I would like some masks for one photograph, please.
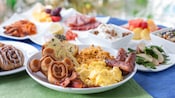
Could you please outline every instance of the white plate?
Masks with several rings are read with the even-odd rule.
[[[54,22],[39,22],[34,19],[32,15],[33,10],[36,10],[36,8],[40,8],[40,6],[43,6],[39,3],[38,3],[35,5],[29,10],[28,11],[21,14],[16,14],[16,13],[10,17],[11,18],[1,24],[0,27],[0,36],[1,36],[12,39],[20,40],[29,39],[35,43],[39,45],[43,45],[49,38],[51,35],[52,37],[52,33],[49,32],[49,28],[52,24]],[[15,22],[21,20],[25,20],[23,19],[27,19],[29,20],[35,24],[37,29],[37,34],[23,37],[19,37],[11,36],[4,34],[4,30],[3,27],[7,25],[9,25]],[[63,9],[61,12],[62,17],[63,17],[62,21],[58,22],[55,23],[61,23],[61,24],[64,28],[65,30],[63,31],[67,31],[69,28],[64,25],[64,20],[74,14],[79,13],[79,12],[72,8],[68,9]],[[97,20],[103,23],[107,23],[109,21],[110,17],[96,17]],[[83,36],[85,33],[81,31],[74,31],[74,32],[78,33],[79,36]]]
[[[27,65],[27,60],[28,62],[29,57],[38,52],[38,50],[34,47],[28,44],[20,42],[10,41],[0,41],[2,43],[15,46],[15,47],[23,52],[25,58],[24,59],[24,65],[23,66],[16,69],[11,70],[7,71],[0,71],[0,76],[3,76],[17,73],[25,70],[25,66]]]
[[[34,35],[28,37],[30,40],[39,45],[42,45],[52,37],[52,34],[49,29],[50,25],[52,25],[51,21],[50,23],[41,23],[37,22],[34,24],[38,24],[38,33]],[[90,32],[90,30],[84,31],[72,30],[73,32],[78,34],[79,37],[83,37],[88,36],[88,32]],[[103,23],[107,23],[110,17],[97,17],[97,20]],[[64,24],[64,23],[60,23],[63,27],[65,32],[66,34],[66,31],[70,28],[68,27]],[[43,29],[44,28],[46,29]]]
[[[29,39],[33,37],[43,35],[45,32],[47,35],[47,31],[49,27],[51,24],[52,23],[43,23],[33,22],[35,25],[37,29],[37,33],[33,35],[30,35],[22,37],[11,36],[4,33],[5,29],[4,31],[3,27],[11,24],[17,21],[22,20],[27,20],[27,18],[18,14],[15,13],[14,15],[10,17],[11,18],[1,24],[0,27],[0,36],[2,36],[8,38],[19,40]]]
[[[20,15],[25,17],[31,21],[36,22],[38,22],[33,18],[32,13],[37,10],[39,11],[41,8],[45,8],[45,6],[40,3],[36,3],[33,7],[32,6],[30,10],[29,8],[29,10],[25,12],[20,14]],[[75,9],[73,8],[66,9],[64,8],[63,7],[60,13],[62,17],[62,20],[59,22],[63,22],[68,18],[73,15],[78,14],[82,14]],[[107,23],[109,21],[110,17],[108,16],[106,17],[96,17],[97,20],[103,23]]]
[[[164,28],[158,31],[152,32],[151,35],[150,35],[153,42],[153,43],[161,45],[165,47],[166,47],[167,52],[170,53],[175,54],[175,50],[174,52],[175,48],[175,42],[170,41],[160,37],[156,34],[159,34],[160,32],[160,34],[164,32],[171,31],[175,28]]]
[[[12,39],[20,40],[29,39],[35,43],[40,45],[44,45],[43,44],[45,41],[45,37],[46,39],[48,35],[52,35],[51,34],[48,30],[49,28],[52,24],[50,21],[50,23],[48,22],[42,23],[36,22],[32,22],[36,25],[37,31],[37,33],[33,35],[29,35],[24,37],[20,37],[10,36],[5,34],[4,31],[3,27],[7,25],[9,25],[15,22],[21,20],[26,19],[28,18],[25,18],[18,14],[14,14],[12,17],[0,25],[0,36],[1,36]]]
[[[15,13],[15,14],[12,15],[7,21],[3,22],[0,26],[0,36],[1,36],[13,39],[21,40],[28,39],[28,36],[23,37],[19,37],[11,36],[5,34],[4,31],[3,27],[11,24],[19,20],[24,20],[25,18],[20,16],[20,15]]]
[[[170,53],[168,52],[166,47],[161,45],[160,43],[158,44],[153,43],[150,39],[150,41],[146,40],[130,40],[132,41],[128,44],[127,48],[130,48],[136,50],[137,45],[140,43],[145,43],[146,46],[155,45],[161,47],[162,47],[162,48],[169,57],[167,58],[170,59],[167,63],[168,64],[161,64],[158,66],[156,66],[156,69],[153,69],[145,67],[142,65],[136,64],[139,71],[150,72],[157,72],[162,71],[166,69],[167,69],[175,64],[175,54]]]
[[[167,58],[170,59],[167,63],[168,64],[161,64],[157,66],[156,65],[156,69],[153,69],[145,67],[142,65],[135,64],[137,65],[137,69],[140,71],[149,72],[157,72],[165,70],[175,65],[175,54],[166,54],[170,57]]]
[[[113,84],[109,86],[100,87],[88,88],[67,88],[59,86],[49,83],[46,77],[40,72],[34,73],[30,70],[29,66],[29,62],[33,59],[37,59],[41,58],[41,52],[37,52],[39,53],[34,54],[29,60],[27,65],[26,68],[27,73],[37,82],[44,86],[57,91],[72,93],[86,94],[95,93],[106,91],[117,87],[123,84],[133,77],[136,72],[137,69],[135,65],[134,71],[126,76],[125,76],[123,80],[117,83]],[[114,55],[114,57],[117,53],[117,51],[111,48],[107,48],[103,47],[101,48],[111,53],[111,55]],[[86,45],[79,45],[80,49],[87,47],[89,46]]]
[[[143,40],[131,40],[128,44],[126,48],[128,49],[129,48],[136,50],[138,44],[141,43],[145,43],[147,45],[152,45],[153,44],[151,40],[145,40],[141,39]],[[159,44],[158,46],[160,46]],[[154,43],[154,45],[155,45],[155,44]]]

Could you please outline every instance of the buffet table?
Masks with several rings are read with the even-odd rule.
[[[175,66],[173,66],[168,69],[163,71],[157,72],[143,72],[137,71],[137,72],[133,78],[126,83],[112,90],[96,94],[89,94],[85,95],[75,94],[65,93],[52,90],[41,85],[33,80],[25,71],[11,75],[5,76],[0,76],[0,94],[1,98],[39,98],[37,97],[46,98],[53,98],[55,97],[66,98],[70,97],[75,98],[100,98],[98,97],[107,98],[136,98],[174,98],[175,96],[174,89],[175,91],[175,85],[174,87],[175,82],[175,78],[173,77],[175,74]],[[116,18],[109,18],[111,19],[107,22],[112,24],[121,25],[127,23],[127,21]],[[26,40],[16,40],[14,41],[19,41],[27,43],[35,47],[39,50],[41,49],[41,46],[34,43],[28,39],[24,39]],[[15,40],[3,37],[0,37],[0,41],[3,40],[11,40]]]

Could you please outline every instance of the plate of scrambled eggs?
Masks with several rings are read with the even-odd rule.
[[[28,66],[26,68],[27,73],[37,82],[44,86],[57,91],[72,93],[85,94],[97,93],[106,91],[117,87],[123,84],[133,77],[135,74],[137,69],[135,65],[133,71],[128,74],[124,76],[123,76],[122,72],[119,67],[111,67],[107,66],[104,60],[104,58],[116,57],[117,53],[117,50],[110,48],[97,46],[91,45],[77,45],[78,47],[78,53],[75,57],[77,62],[78,62],[78,65],[75,64],[74,67],[78,75],[78,78],[82,81],[85,86],[82,86],[80,87],[72,84],[74,84],[73,82],[67,86],[62,86],[62,84],[60,83],[55,84],[50,82],[49,75],[47,76],[42,73],[42,71],[34,72],[32,71],[30,67],[30,63],[32,60],[33,59],[41,59],[43,51],[39,52],[35,54],[30,58],[28,62]]]

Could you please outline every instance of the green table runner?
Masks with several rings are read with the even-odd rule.
[[[84,95],[78,94],[65,93],[56,91],[45,87],[36,82],[31,78],[28,76],[26,72],[21,72],[16,74],[7,76],[1,76],[0,79],[0,98],[107,98],[105,97],[110,98],[152,98],[149,94],[144,91],[133,79],[130,80],[126,83],[116,88],[105,92],[94,94],[88,94]]]

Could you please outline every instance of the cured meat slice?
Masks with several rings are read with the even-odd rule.
[[[67,19],[65,23],[66,23],[67,27],[68,26],[73,30],[87,30],[96,28],[100,23],[101,22],[96,21],[95,17],[88,17],[84,15],[78,14],[75,15]]]
[[[73,30],[88,30],[93,29],[97,27],[99,27],[97,26],[101,23],[100,22],[96,22],[94,23],[90,23],[85,25],[79,26],[69,27]]]

